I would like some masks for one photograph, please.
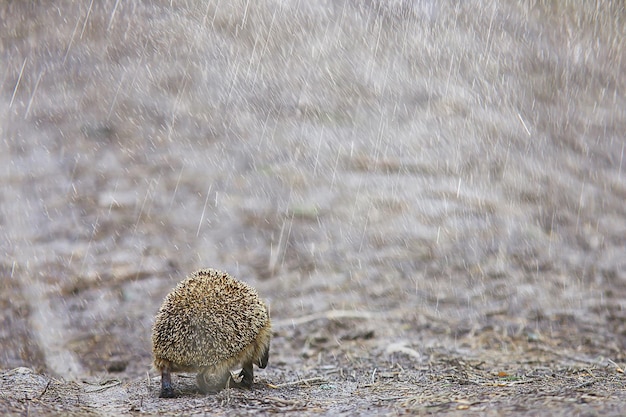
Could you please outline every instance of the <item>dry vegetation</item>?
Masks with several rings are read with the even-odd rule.
[[[18,415],[88,415],[233,414],[287,412],[302,415],[458,414],[471,415],[621,415],[624,401],[626,266],[626,182],[623,170],[626,123],[626,12],[621,1],[276,1],[26,2],[9,0],[0,4],[0,249],[5,256],[0,264],[0,412]],[[275,329],[269,368],[258,373],[253,391],[227,390],[215,396],[200,396],[187,374],[176,378],[182,397],[172,400],[157,399],[159,378],[150,371],[150,325],[164,295],[189,272],[202,266],[224,269],[254,285],[270,305]]]

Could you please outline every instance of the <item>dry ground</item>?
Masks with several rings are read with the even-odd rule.
[[[221,415],[292,412],[298,415],[621,415],[626,398],[624,373],[626,338],[626,182],[623,163],[626,126],[626,13],[621,2],[553,1],[164,1],[25,2],[7,0],[0,5],[0,251],[0,412],[11,415]],[[254,285],[270,305],[275,329],[269,368],[257,372],[253,391],[226,390],[215,396],[198,395],[189,374],[173,379],[182,396],[172,400],[158,399],[159,376],[150,370],[150,325],[164,295],[186,274],[199,267],[219,267]]]

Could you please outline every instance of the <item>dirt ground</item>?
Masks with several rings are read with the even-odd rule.
[[[552,1],[268,0],[29,2],[8,0],[0,4],[0,230],[0,413],[4,415],[233,415],[286,413],[296,415],[555,415],[570,416],[623,415],[626,398],[626,176],[624,160],[626,120],[626,12],[621,2]],[[164,296],[183,277],[201,266],[225,270],[256,287],[271,308],[273,335],[269,367],[255,372],[255,388],[201,396],[191,374],[174,375],[178,399],[158,399],[160,376],[151,369],[150,326]]]

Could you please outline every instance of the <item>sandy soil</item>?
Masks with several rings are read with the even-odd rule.
[[[622,415],[625,401],[626,293],[626,182],[623,163],[626,126],[626,13],[619,2],[526,1],[175,1],[3,2],[0,7],[0,249],[4,255],[0,264],[0,410],[3,415],[229,415],[289,413],[300,415]],[[164,295],[187,274],[201,266],[223,269],[256,287],[271,308],[274,330],[269,367],[256,372],[255,388],[203,396],[196,391],[193,375],[175,375],[176,399],[158,399],[159,375],[150,369],[150,325]]]

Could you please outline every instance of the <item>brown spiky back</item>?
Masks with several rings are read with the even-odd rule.
[[[155,364],[159,368],[164,361],[169,362],[173,369],[194,370],[203,367],[217,368],[239,356],[244,349],[252,344],[256,344],[260,334],[267,335],[269,328],[269,319],[266,307],[252,287],[232,277],[227,273],[212,269],[200,269],[179,283],[166,297],[155,319],[152,339]]]

